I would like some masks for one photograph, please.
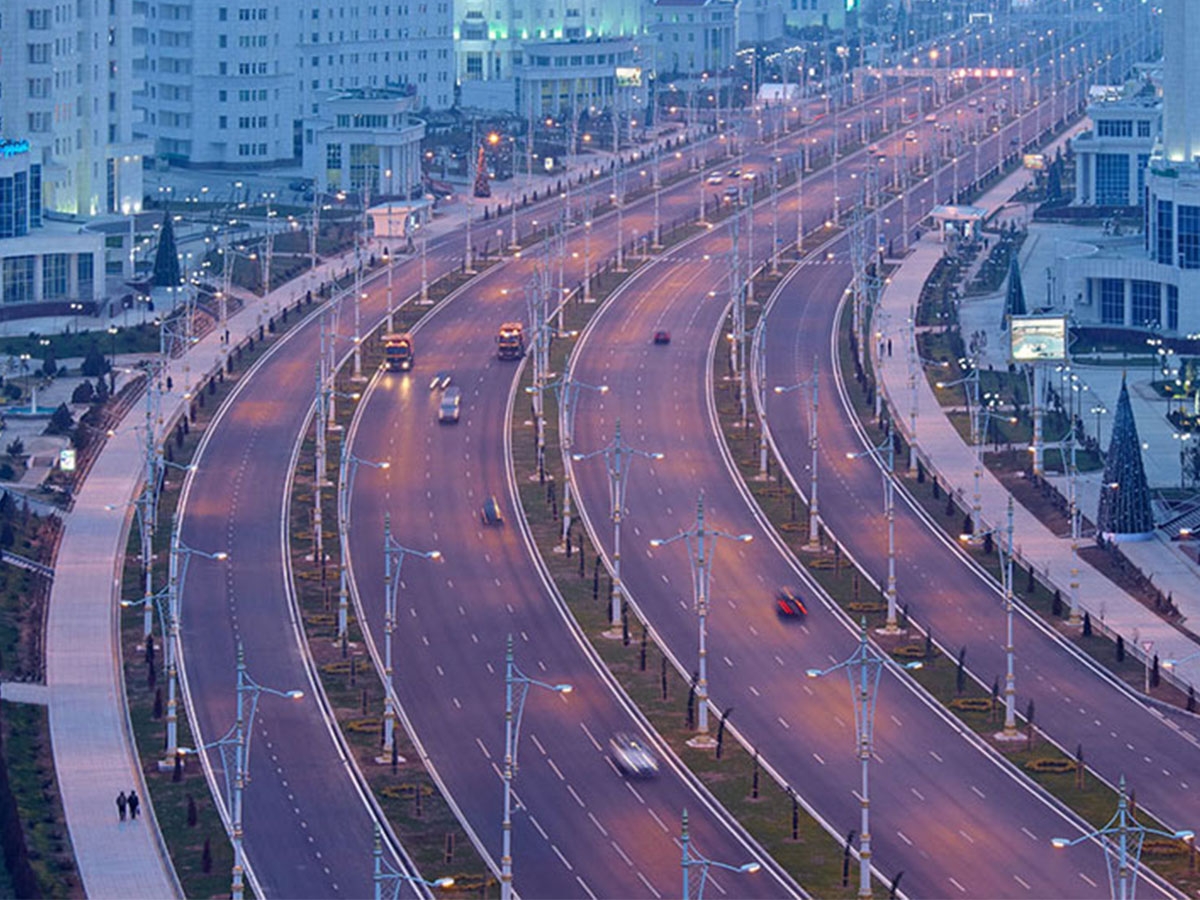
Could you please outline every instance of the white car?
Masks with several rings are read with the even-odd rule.
[[[658,770],[658,762],[655,756],[640,738],[624,733],[618,733],[609,740],[615,764],[626,776],[641,778],[650,778],[656,775]]]
[[[925,122],[929,123],[933,123],[937,122],[937,117],[935,113],[930,113],[925,116]]]
[[[706,179],[707,184],[712,185],[719,185],[723,183],[723,175],[719,172],[713,172]]]
[[[909,130],[905,135],[905,141],[910,142],[917,142],[918,138],[916,132]]]

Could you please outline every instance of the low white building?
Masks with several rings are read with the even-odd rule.
[[[1137,90],[1111,90],[1099,92],[1087,106],[1092,128],[1072,138],[1071,145],[1076,157],[1075,203],[1082,205],[1111,206],[1136,206],[1142,203],[1145,190],[1145,170],[1161,131],[1161,102],[1152,86],[1137,86]]]
[[[46,222],[43,209],[44,169],[27,142],[0,141],[0,319],[70,312],[71,304],[82,303],[88,312],[102,293],[104,281],[104,252],[102,236],[85,231],[81,226]]]
[[[425,121],[412,115],[417,94],[409,88],[389,86],[381,88],[360,88],[329,94],[318,102],[319,115],[305,122],[304,147],[304,167],[319,191],[367,191],[372,197],[397,197],[408,199],[422,187],[421,142],[425,135]]]
[[[515,108],[525,116],[536,118],[589,111],[616,110],[623,121],[633,118],[640,120],[646,103],[648,82],[638,43],[634,38],[600,37],[568,41],[526,41],[519,63],[513,64]],[[464,89],[464,106],[468,93]]]

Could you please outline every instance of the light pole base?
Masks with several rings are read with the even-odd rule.
[[[1072,612],[1068,617],[1065,623],[1067,626],[1074,627],[1082,627],[1083,621],[1082,616],[1077,612]]]
[[[350,381],[357,383],[365,383],[369,381],[369,379],[366,375],[362,374],[359,374],[351,376]]]
[[[773,480],[772,477],[768,474],[760,472],[748,479],[755,482],[768,482]]]
[[[566,555],[566,545],[563,543],[558,543],[553,547],[551,552],[558,555]]]
[[[327,426],[328,431],[336,432],[340,432],[344,430],[344,426],[341,424],[336,422]]]
[[[374,763],[381,765],[391,765],[393,760],[390,754],[386,752],[374,758]],[[402,764],[406,762],[406,758],[402,755],[397,755],[394,761],[398,764]]]
[[[903,629],[898,626],[898,624],[893,624],[889,625],[885,625],[882,627],[874,629],[877,634],[890,636],[907,635],[907,629]]]
[[[168,756],[157,761],[157,768],[159,772],[172,772],[175,767],[175,762],[177,754],[168,754]]]
[[[664,249],[664,245],[658,241],[654,241],[650,246],[651,251],[658,253]]]
[[[713,749],[717,746],[717,742],[714,737],[707,733],[703,733],[695,736],[686,742],[688,746],[697,749]]]
[[[610,640],[623,640],[624,636],[624,631],[620,625],[616,625],[611,627],[607,630],[601,633],[601,637]]]
[[[1012,742],[1023,741],[1027,739],[1018,729],[1014,728],[1012,729],[1005,729],[993,734],[993,739],[1002,742]]]

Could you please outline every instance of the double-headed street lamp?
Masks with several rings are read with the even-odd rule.
[[[263,693],[290,700],[299,700],[305,696],[302,690],[280,690],[261,685],[247,673],[243,646],[240,640],[237,646],[236,679],[236,719],[224,736],[193,751],[181,748],[174,752],[181,754],[193,753],[216,748],[220,753],[225,791],[223,795],[229,810],[229,831],[234,854],[231,891],[232,900],[243,900],[244,851],[243,842],[243,797],[248,775],[248,757],[259,698]],[[233,756],[232,776],[229,757],[230,752]]]
[[[570,694],[574,687],[567,683],[552,684],[529,678],[515,665],[512,634],[507,636],[505,679],[505,754],[503,774],[504,789],[502,831],[501,900],[513,900],[513,885],[511,833],[512,782],[517,764],[517,753],[521,720],[527,696],[531,686],[562,694]],[[514,686],[516,690],[516,696],[514,701]]]
[[[1014,543],[1013,533],[1014,503],[1010,494],[1008,498],[1006,525],[1004,529],[1005,541],[999,547],[1001,559],[1001,577],[1004,596],[1006,620],[1006,671],[1004,692],[1005,716],[1003,731],[995,735],[996,740],[1018,740],[1020,736],[1016,727],[1015,707],[1014,631],[1013,626],[1014,602],[1013,571]],[[1002,529],[995,528],[972,536],[965,533],[959,536],[961,540],[981,539],[985,536],[998,534]]]
[[[1196,651],[1178,659],[1167,659],[1162,662],[1163,667],[1167,669],[1173,669],[1192,660],[1200,657],[1200,651]]]
[[[1118,810],[1104,827],[1074,839],[1058,837],[1051,839],[1051,845],[1057,849],[1065,849],[1086,841],[1100,839],[1104,850],[1112,900],[1135,900],[1137,876],[1141,853],[1146,836],[1151,835],[1190,843],[1195,840],[1195,832],[1190,830],[1167,831],[1142,825],[1136,819],[1128,806],[1125,777],[1121,775],[1119,784]]]
[[[814,355],[813,374],[810,379],[786,386],[774,386],[774,393],[782,395],[806,387],[811,387],[809,407],[810,416],[809,441],[811,456],[810,468],[811,472],[809,506],[808,551],[815,551],[819,549],[818,463],[819,440],[818,429],[819,425],[818,362]]]
[[[406,557],[411,555],[423,559],[439,561],[443,558],[439,550],[423,551],[407,548],[391,536],[390,513],[385,513],[384,534],[385,622],[385,686],[384,743],[379,762],[386,763],[391,761],[395,746],[395,725],[397,704],[393,684],[392,638],[397,616],[397,598],[402,567]]]
[[[691,565],[695,605],[698,616],[699,648],[698,677],[696,688],[696,700],[699,710],[697,736],[688,741],[690,747],[703,748],[715,746],[715,741],[708,733],[707,629],[707,621],[711,572],[717,540],[722,538],[747,543],[753,539],[751,534],[735,535],[707,527],[705,523],[704,500],[702,492],[698,499],[695,527],[667,539],[655,539],[650,541],[651,548],[659,548],[682,540],[685,544]]]
[[[375,823],[374,830],[373,859],[373,900],[384,900],[385,888],[389,900],[398,900],[402,887],[406,885],[414,885],[437,888],[445,890],[455,886],[455,879],[451,877],[444,877],[428,881],[418,875],[403,872],[384,856],[382,844],[382,836],[379,826]]]
[[[353,482],[360,464],[364,464],[376,469],[387,470],[390,466],[390,461],[372,461],[355,456],[349,450],[349,434],[341,440],[339,474],[337,494],[339,549],[339,595],[337,625],[337,637],[339,641],[345,641],[348,633],[348,616],[349,604],[347,576],[349,517],[349,498],[352,493]]]
[[[557,379],[547,386],[555,391],[560,417],[560,444],[564,459],[564,471],[569,473],[569,467],[565,463],[573,457],[572,450],[576,399],[580,390],[585,389],[605,394],[610,390],[608,384],[594,385],[572,378],[569,372],[565,372]],[[571,477],[564,477],[561,542],[560,546],[564,553],[570,536],[571,516]]]
[[[639,457],[655,461],[663,459],[664,453],[647,451],[627,445],[622,438],[620,419],[615,422],[615,433],[613,441],[604,447],[586,454],[573,454],[574,461],[581,461],[603,455],[609,480],[610,514],[614,526],[613,567],[613,578],[610,608],[610,629],[604,636],[618,638],[622,636],[621,622],[623,593],[620,546],[621,524],[624,516],[628,479],[633,459]]]
[[[861,811],[859,852],[860,872],[858,898],[871,898],[870,867],[871,853],[869,815],[869,764],[873,749],[873,726],[880,676],[884,665],[896,664],[879,653],[869,643],[865,616],[860,623],[859,647],[848,658],[826,669],[807,669],[806,677],[817,678],[845,669],[849,679],[855,710],[855,725],[857,752],[861,767],[861,786],[860,803]],[[924,663],[917,661],[904,664],[905,669],[920,669]]]
[[[709,877],[709,870],[714,867],[732,872],[752,874],[761,870],[761,864],[755,860],[739,865],[729,864],[709,859],[695,850],[689,834],[687,809],[683,809],[682,814],[681,841],[682,897],[686,900],[703,900],[705,887]],[[694,895],[692,891],[692,869],[699,870]]]
[[[895,462],[895,439],[890,427],[886,432],[882,443],[860,452],[847,452],[846,459],[853,460],[869,457],[882,467],[883,496],[888,535],[888,569],[885,593],[887,607],[886,624],[879,632],[887,634],[898,634],[901,630],[898,625],[897,606],[895,532],[894,484]],[[886,452],[886,467],[880,456]]]
[[[184,545],[181,540],[178,514],[173,517],[172,526],[167,593],[169,636],[166,642],[168,686],[166,756],[173,766],[173,758],[178,752],[178,738],[177,659],[179,638],[180,596],[191,556],[196,556],[215,561],[223,561],[229,559],[226,551],[208,552]]]

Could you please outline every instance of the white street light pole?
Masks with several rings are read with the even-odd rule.
[[[714,867],[737,873],[753,874],[761,870],[761,863],[753,861],[738,865],[729,864],[708,859],[696,851],[689,835],[687,810],[683,809],[681,821],[681,840],[682,897],[686,900],[703,900],[704,890],[709,877],[709,870]],[[698,869],[699,875],[694,896],[691,887],[691,869]]]
[[[698,748],[715,746],[715,741],[708,733],[707,628],[707,620],[711,571],[717,540],[722,538],[747,543],[753,539],[751,534],[735,535],[706,527],[705,523],[703,493],[698,497],[696,526],[667,539],[655,539],[650,541],[650,546],[656,549],[682,540],[687,548],[693,578],[694,600],[698,615],[699,648],[698,655],[699,664],[696,691],[696,702],[699,709],[697,736],[688,741],[689,745]]]
[[[501,900],[513,900],[513,875],[511,833],[512,781],[516,771],[521,719],[529,689],[535,687],[563,694],[569,694],[573,689],[572,684],[551,684],[527,677],[515,664],[512,634],[507,636],[505,679],[505,751],[503,773],[504,790],[503,803],[501,879]],[[517,696],[514,705],[514,686],[517,686]]]
[[[624,595],[621,574],[621,526],[625,509],[625,503],[629,473],[634,457],[642,457],[653,461],[662,460],[664,453],[651,452],[628,446],[622,439],[620,420],[615,423],[615,433],[613,441],[607,446],[587,454],[573,454],[574,461],[581,461],[597,456],[603,456],[609,478],[610,502],[610,514],[614,527],[612,594],[610,604],[610,628],[603,636],[620,639],[623,635],[621,624],[622,602]]]
[[[349,450],[349,433],[343,437],[341,444],[339,474],[337,494],[339,549],[339,594],[337,620],[337,640],[344,642],[348,636],[349,599],[348,595],[347,568],[349,549],[349,502],[354,480],[359,464],[365,464],[373,468],[385,470],[391,466],[388,461],[371,461],[353,455]],[[351,395],[352,399],[357,399],[357,395]]]
[[[776,386],[773,391],[777,394],[785,394],[807,386],[811,388],[809,407],[810,416],[809,429],[809,441],[811,457],[810,468],[811,474],[809,504],[809,518],[807,550],[814,552],[820,549],[819,530],[818,473],[819,441],[819,384],[818,359],[814,356],[813,373],[810,379],[788,386]]]

